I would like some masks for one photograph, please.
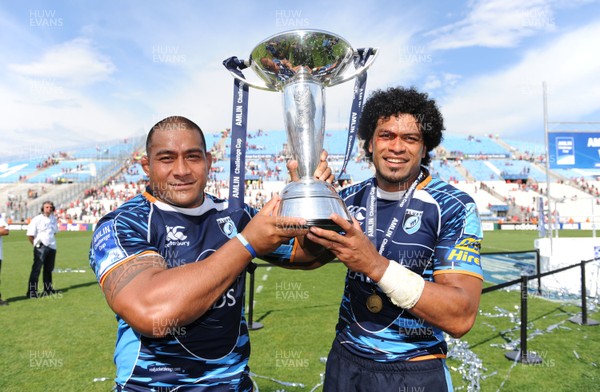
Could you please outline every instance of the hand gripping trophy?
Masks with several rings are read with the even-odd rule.
[[[377,54],[377,49],[368,49],[369,56],[364,57],[365,49],[354,50],[346,40],[332,33],[316,30],[295,30],[278,34],[264,40],[253,49],[249,59],[240,61],[233,57],[225,62],[235,59],[240,69],[250,67],[260,79],[262,83],[248,82],[239,71],[227,66],[234,77],[252,87],[270,91],[283,92],[284,121],[288,140],[288,147],[293,158],[298,161],[298,173],[301,181],[289,183],[281,192],[281,201],[278,214],[282,216],[304,217],[309,225],[335,230],[340,228],[329,219],[330,213],[336,213],[351,222],[351,217],[346,207],[333,186],[327,182],[313,179],[312,175],[319,163],[320,155],[323,148],[325,121],[325,88],[337,85],[352,79],[364,73],[372,64]]]

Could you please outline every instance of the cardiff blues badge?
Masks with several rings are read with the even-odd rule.
[[[413,234],[418,231],[421,225],[422,217],[423,213],[424,212],[410,209],[407,209],[404,216],[403,227],[404,231],[408,234]]]
[[[221,231],[230,239],[236,236],[237,234],[237,229],[234,223],[231,219],[230,217],[224,217],[222,218],[217,218],[217,222]]]

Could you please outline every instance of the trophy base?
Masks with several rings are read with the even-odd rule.
[[[281,200],[278,212],[278,216],[287,217],[299,217],[305,219],[309,227],[314,226],[329,230],[343,231],[339,226],[330,219],[330,214],[335,213],[339,215],[352,224],[352,219],[344,203],[341,199],[332,185],[324,181],[309,179],[304,179],[299,181],[288,184],[281,192]]]

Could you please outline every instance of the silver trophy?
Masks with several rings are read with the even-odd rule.
[[[329,218],[331,213],[335,213],[352,222],[349,212],[333,186],[327,182],[313,179],[313,175],[320,161],[320,155],[323,148],[325,121],[325,99],[324,88],[336,85],[352,79],[368,69],[376,57],[377,49],[373,49],[373,54],[361,68],[350,67],[359,54],[341,37],[325,31],[313,30],[295,30],[278,34],[264,40],[252,50],[249,60],[243,62],[252,69],[262,81],[254,82],[243,79],[244,83],[258,89],[283,92],[284,121],[287,134],[289,151],[293,159],[298,160],[298,173],[301,181],[289,183],[281,192],[281,201],[278,214],[282,216],[306,218],[307,224],[329,229],[340,230]],[[230,71],[235,78],[240,79],[240,75]]]

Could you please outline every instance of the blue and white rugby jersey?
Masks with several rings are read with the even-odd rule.
[[[392,240],[387,245],[384,257],[400,263],[430,282],[436,274],[451,273],[463,273],[483,279],[479,252],[483,234],[476,206],[469,195],[442,181],[428,175],[416,189],[406,209]],[[447,348],[442,331],[392,304],[388,297],[366,276],[348,270],[336,331],[336,339],[348,350],[358,356],[382,362],[446,357]],[[366,206],[371,179],[344,189],[340,193],[350,212],[360,223],[364,231],[366,222]],[[377,189],[377,246],[378,250],[399,201],[399,197]],[[380,313],[371,313],[366,306],[367,299],[376,289],[384,304]]]
[[[248,361],[250,350],[249,337],[243,309],[246,271],[244,271],[212,308],[196,321],[188,325],[171,328],[172,334],[163,338],[152,338],[140,335],[118,316],[118,331],[114,358],[117,368],[116,382],[127,391],[147,390],[148,385],[162,390],[182,386],[179,390],[201,389],[206,388],[212,391],[250,391],[252,386],[248,376]],[[154,253],[161,255],[170,268],[189,263],[201,262],[244,228],[256,212],[248,207],[232,211],[226,209],[226,202],[208,195],[200,207],[188,209],[174,207],[159,201],[147,192],[135,197],[101,219],[94,233],[90,253],[90,263],[100,284],[113,269],[143,254]],[[159,325],[164,329],[170,326]]]

